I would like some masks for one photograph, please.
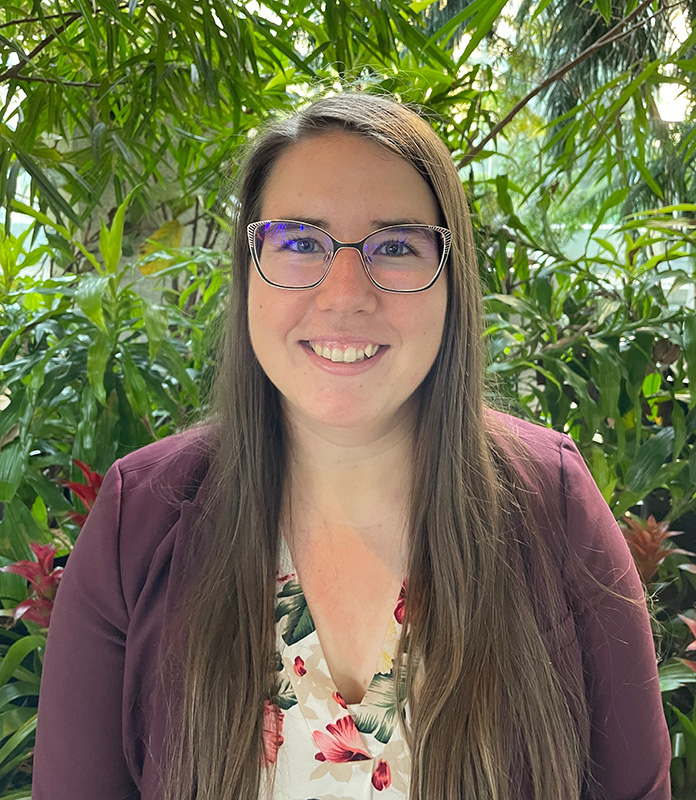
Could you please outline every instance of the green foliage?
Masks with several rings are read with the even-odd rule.
[[[491,359],[490,372],[497,380],[497,388],[515,407],[531,419],[541,418],[549,425],[572,434],[587,457],[595,479],[617,518],[658,488],[668,488],[672,499],[670,518],[675,519],[696,507],[690,461],[696,430],[696,399],[689,378],[696,362],[693,309],[670,307],[664,287],[669,284],[671,290],[694,284],[692,253],[694,242],[691,223],[672,216],[693,210],[689,205],[630,219],[615,229],[614,238],[626,243],[621,249],[592,231],[584,253],[572,261],[544,251],[517,220],[517,230],[488,243],[489,268],[484,276],[491,291],[487,299]],[[500,204],[512,208],[509,194]]]
[[[0,532],[13,525],[12,537],[17,544],[4,551],[19,557],[30,557],[28,541],[48,542],[52,534],[40,517],[48,507],[53,518],[63,519],[74,508],[54,483],[58,475],[70,476],[73,462],[80,459],[102,474],[118,456],[184,426],[193,411],[200,411],[200,390],[210,369],[209,330],[224,291],[221,278],[220,255],[201,248],[182,249],[173,255],[156,251],[142,262],[169,255],[168,277],[175,273],[181,281],[179,292],[168,292],[158,304],[146,296],[147,286],[136,292],[132,267],[120,267],[114,257],[120,250],[125,201],[118,211],[111,229],[103,228],[101,258],[94,272],[43,279],[22,276],[15,266],[15,278],[0,295],[0,385],[6,406],[0,418],[0,501],[5,504],[5,517]],[[159,285],[161,272],[143,279]],[[77,528],[63,523],[72,540]],[[37,498],[43,505],[35,509]]]

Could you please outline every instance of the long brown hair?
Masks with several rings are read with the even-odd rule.
[[[481,298],[474,243],[465,194],[448,150],[427,121],[404,105],[370,94],[344,93],[323,99],[263,132],[250,148],[239,182],[229,315],[220,355],[212,419],[212,482],[205,513],[191,545],[191,574],[182,589],[181,609],[165,660],[175,664],[179,680],[170,707],[162,800],[257,800],[262,770],[264,701],[271,697],[274,668],[274,594],[286,446],[277,391],[263,372],[249,342],[247,307],[249,257],[245,226],[259,217],[265,181],[276,160],[296,142],[339,129],[371,139],[411,163],[428,182],[438,200],[444,224],[453,232],[448,271],[448,304],[441,348],[420,390],[410,514],[409,584],[404,625],[395,670],[407,692],[410,724],[402,723],[412,757],[410,800],[452,800],[469,796],[482,800],[504,800],[516,796],[526,775],[535,800],[571,800],[590,795],[589,713],[580,676],[561,659],[552,664],[546,636],[569,612],[557,584],[561,555],[548,550],[526,496],[530,494],[516,467],[515,440],[490,433],[483,401],[484,354],[482,349]]]

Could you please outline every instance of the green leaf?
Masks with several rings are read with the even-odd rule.
[[[116,274],[122,254],[122,248],[123,230],[126,210],[134,194],[141,187],[137,186],[131,191],[117,209],[110,229],[108,229],[103,221],[101,222],[100,237],[100,250],[104,263],[105,270],[109,274]]]
[[[44,227],[55,230],[59,234],[72,245],[78,248],[82,254],[94,268],[97,272],[101,272],[101,267],[99,263],[92,253],[78,240],[73,240],[69,232],[66,228],[36,209],[15,199],[11,204],[13,209],[34,219],[41,223]]]
[[[686,365],[686,370],[689,383],[690,398],[689,403],[690,408],[696,406],[696,315],[693,311],[684,318],[683,337],[683,349]]]
[[[161,350],[159,356],[159,362],[164,364],[181,386],[188,396],[193,406],[198,407],[200,400],[200,392],[198,384],[191,378],[181,357],[169,339],[164,339],[161,343]]]
[[[4,517],[0,525],[0,552],[16,560],[33,560],[34,557],[30,547],[31,542],[47,543],[47,535],[38,524],[32,515],[30,510],[19,497],[15,497],[10,501],[5,503]]]
[[[35,634],[22,637],[11,645],[2,659],[0,663],[0,687],[8,683],[26,656],[37,649],[45,647],[46,639],[44,635]]]
[[[103,149],[104,136],[106,129],[106,125],[102,122],[98,122],[92,129],[90,136],[93,158],[96,164],[100,161]]]
[[[508,189],[508,175],[498,175],[496,178],[496,185],[498,204],[501,210],[505,215],[510,216],[514,215],[514,207]]]
[[[629,187],[623,187],[616,190],[609,195],[603,203],[599,210],[596,214],[594,223],[590,232],[589,237],[590,239],[603,222],[608,210],[626,201],[629,191]]]
[[[135,415],[138,419],[142,420],[148,417],[150,408],[149,399],[145,382],[128,351],[125,348],[121,350],[125,389],[128,401]]]
[[[76,294],[76,299],[83,313],[96,325],[102,330],[106,332],[106,325],[102,309],[103,295],[109,284],[109,278],[104,275],[97,275],[91,274],[81,279]]]
[[[154,362],[163,340],[169,331],[169,323],[165,311],[162,307],[142,300],[142,307],[143,319],[148,339],[148,347],[150,363]]]
[[[671,421],[675,434],[673,449],[672,454],[672,459],[676,460],[679,456],[686,442],[687,436],[686,422],[684,413],[677,400],[672,400],[672,406]]]
[[[20,438],[16,438],[0,450],[0,502],[9,503],[13,498],[23,477],[26,463],[26,448]]]
[[[486,0],[473,16],[467,25],[467,30],[473,31],[467,44],[458,61],[458,65],[464,64],[485,36],[491,32],[494,22],[500,16],[503,9],[507,4],[509,0]],[[469,12],[470,16],[473,12],[473,8],[479,4],[474,0],[462,13]]]
[[[37,715],[33,714],[31,718],[7,740],[0,749],[0,763],[6,761],[14,752],[21,745],[33,735],[36,729]],[[6,773],[10,765],[6,763],[0,770],[0,775]]]
[[[658,668],[660,690],[662,693],[674,691],[685,685],[696,683],[696,672],[688,666],[676,659],[672,659]]]
[[[661,430],[640,446],[633,462],[625,473],[625,483],[632,492],[643,495],[657,486],[655,482],[661,467],[671,456],[674,440],[674,429],[670,427]]]
[[[32,718],[36,715],[36,707],[15,707],[0,713],[0,738],[3,739],[13,734]]]
[[[95,336],[88,349],[87,358],[87,376],[95,396],[101,405],[106,405],[106,395],[104,385],[104,375],[107,363],[112,352],[111,344],[107,336],[99,330]]]
[[[664,200],[664,195],[662,190],[653,177],[648,168],[638,156],[632,156],[632,162],[655,195],[656,195],[662,200]]]
[[[618,414],[618,403],[620,391],[622,366],[611,349],[606,343],[591,339],[589,343],[593,353],[591,372],[596,384],[599,393],[598,406],[600,414],[606,418],[616,418]]]
[[[21,700],[26,697],[37,697],[39,693],[39,684],[20,681],[12,681],[0,687],[0,709],[3,709],[15,700]]]

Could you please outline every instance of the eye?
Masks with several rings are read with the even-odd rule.
[[[373,251],[373,255],[382,255],[392,257],[398,257],[408,255],[414,253],[413,248],[404,241],[397,239],[382,241]]]
[[[315,239],[308,237],[306,238],[298,238],[285,240],[282,245],[282,249],[301,254],[316,254],[322,251],[322,249],[319,242]]]
[[[283,250],[291,250],[297,253],[315,253],[317,249],[318,245],[317,241],[314,239],[289,239],[283,243]]]

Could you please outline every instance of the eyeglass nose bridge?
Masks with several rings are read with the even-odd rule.
[[[346,249],[354,249],[359,253],[364,270],[368,278],[373,285],[377,285],[370,273],[366,256],[363,250],[365,240],[351,243],[341,242],[330,237],[333,245],[333,250],[328,259],[328,265],[324,274],[321,279],[320,284],[325,280],[330,270],[339,251]]]

